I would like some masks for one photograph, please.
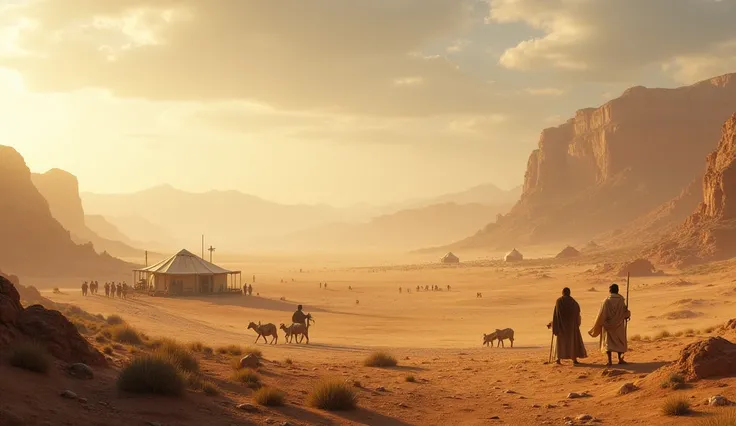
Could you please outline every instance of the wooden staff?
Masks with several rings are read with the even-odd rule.
[[[626,301],[626,308],[628,312],[629,306],[629,298],[630,278],[630,272],[627,272]],[[628,330],[628,326],[629,320],[627,317],[625,327],[626,333]]]

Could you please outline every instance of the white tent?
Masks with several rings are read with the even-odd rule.
[[[231,291],[240,291],[239,279],[241,272],[228,270],[207,261],[184,249],[174,255],[149,267],[134,270],[134,282],[143,282],[150,293],[171,295],[221,293]]]
[[[455,255],[452,252],[448,252],[442,259],[441,257],[441,262],[446,264],[450,264],[459,263],[460,259]]]
[[[523,259],[523,255],[518,251],[514,248],[513,250],[505,255],[504,260],[507,262],[515,262],[522,261]]]

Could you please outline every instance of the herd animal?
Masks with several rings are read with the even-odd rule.
[[[502,329],[496,329],[493,333],[483,335],[483,345],[487,346],[490,344],[491,347],[493,347],[493,342],[497,340],[498,342],[496,347],[500,346],[505,347],[504,343],[503,341],[507,339],[510,340],[511,346],[513,349],[514,335],[514,330],[510,328]]]
[[[254,343],[257,343],[262,338],[266,344],[278,344],[278,329],[279,329],[284,331],[286,342],[291,344],[292,340],[295,340],[297,344],[301,344],[306,338],[306,344],[309,344],[309,337],[308,332],[310,323],[314,322],[314,319],[309,315],[306,324],[294,323],[288,326],[282,323],[281,323],[279,328],[277,329],[276,325],[272,323],[265,324],[250,322],[247,329],[252,329],[256,332],[257,337]],[[269,343],[266,337],[271,337],[271,341]]]
[[[278,344],[278,334],[277,329],[275,325],[271,323],[261,325],[260,322],[257,326],[254,322],[250,322],[247,329],[253,329],[257,333],[257,337],[254,343],[257,343],[262,336],[265,343],[269,343],[266,338],[268,336],[272,337],[270,344]]]

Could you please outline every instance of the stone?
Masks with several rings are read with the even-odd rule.
[[[684,375],[687,380],[692,381],[708,378],[717,377],[729,377],[736,376],[736,344],[733,343],[721,337],[709,337],[709,338],[692,343],[682,349],[679,358],[673,365],[674,370]]]
[[[251,404],[246,403],[242,403],[237,405],[237,408],[244,411],[249,412],[256,412],[260,411],[257,407]]]
[[[385,387],[381,386],[380,386],[376,388],[376,391],[380,392],[384,392],[386,391]]]
[[[509,394],[515,394],[516,392],[512,390],[508,389],[510,390],[505,390],[504,393]]]
[[[60,393],[60,394],[63,398],[72,399],[78,399],[78,395],[75,393],[69,390],[65,390]]]
[[[86,398],[79,397],[78,400],[81,403],[86,404],[88,403],[88,399]]]
[[[618,391],[618,395],[625,395],[635,391],[639,388],[632,383],[625,383],[620,387]]]
[[[708,400],[708,405],[713,406],[725,406],[732,405],[732,404],[728,399],[721,395],[717,395],[710,397]]]
[[[614,377],[623,375],[627,374],[627,371],[619,369],[606,368],[601,372],[601,376],[606,377]]]
[[[69,374],[76,378],[85,379],[89,380],[94,378],[94,373],[92,369],[87,365],[83,363],[72,363],[68,368]]]
[[[162,426],[160,422],[147,421],[146,424],[148,426]]]
[[[576,417],[576,420],[581,421],[585,421],[592,420],[593,418],[593,416],[588,414],[581,414]]]
[[[579,393],[577,392],[572,392],[567,395],[567,399],[576,399],[588,397],[591,396],[586,392]]]
[[[256,368],[260,365],[260,361],[256,355],[252,354],[249,354],[241,358],[239,362],[240,368]]]

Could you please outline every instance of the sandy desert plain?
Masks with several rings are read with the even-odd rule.
[[[172,337],[181,342],[199,342],[214,348],[231,344],[259,347],[265,360],[260,370],[264,384],[284,390],[287,404],[277,408],[257,407],[251,413],[235,408],[240,403],[251,403],[251,390],[232,381],[229,355],[201,354],[202,371],[222,388],[215,398],[192,392],[181,399],[158,397],[123,397],[114,390],[116,371],[136,350],[119,346],[111,356],[114,366],[92,387],[59,374],[54,385],[44,389],[14,388],[1,390],[34,399],[38,404],[37,416],[64,410],[65,401],[58,401],[58,386],[66,386],[91,401],[64,424],[177,425],[294,424],[438,425],[448,422],[465,425],[609,424],[618,425],[701,424],[730,409],[707,406],[704,401],[715,394],[736,400],[736,378],[697,381],[681,390],[662,389],[661,384],[670,374],[668,364],[678,359],[683,346],[706,337],[732,332],[719,327],[734,316],[736,262],[715,263],[682,271],[664,269],[663,275],[631,278],[630,363],[609,377],[596,340],[587,335],[611,282],[618,282],[624,293],[626,277],[597,273],[595,268],[607,258],[586,255],[573,260],[531,259],[514,265],[495,260],[469,260],[457,265],[443,265],[423,259],[391,259],[392,263],[364,260],[325,263],[316,258],[242,263],[237,256],[220,256],[222,267],[243,271],[244,281],[255,274],[254,295],[171,298],[138,295],[128,300],[109,299],[101,295],[83,297],[77,286],[64,285],[61,295],[42,290],[42,294],[55,302],[76,305],[93,314],[117,314],[150,337]],[[551,334],[545,326],[550,320],[555,300],[566,285],[582,307],[582,330],[589,354],[581,366],[547,364]],[[281,331],[278,345],[254,344],[255,332],[246,329],[248,322],[288,323],[297,303],[315,316],[310,345],[285,344]],[[359,410],[329,413],[308,407],[304,400],[316,381],[327,376],[358,383]],[[514,349],[482,347],[482,334],[507,326],[516,330]],[[692,403],[694,414],[675,418],[661,414],[665,400],[682,396]],[[399,360],[397,368],[364,367],[363,360],[374,350],[387,350]],[[639,390],[623,396],[617,393],[624,383],[634,383]],[[0,366],[1,374],[11,379],[27,374]],[[439,286],[442,291],[416,291],[416,286]],[[571,392],[588,393],[586,398],[568,399]]]

